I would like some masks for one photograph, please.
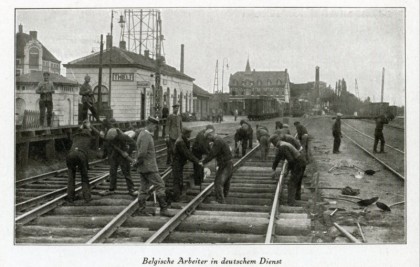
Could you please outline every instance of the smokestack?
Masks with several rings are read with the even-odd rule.
[[[30,31],[29,33],[32,39],[36,40],[37,38],[37,31]]]
[[[126,42],[124,41],[120,41],[119,46],[119,48],[126,50]]]
[[[319,74],[320,76],[319,69],[320,69],[319,66],[316,66],[315,81],[315,93],[318,98],[319,96]]]
[[[383,68],[382,73],[382,79],[381,94],[381,103],[383,103],[384,87],[384,82],[385,68]]]
[[[184,44],[181,44],[181,57],[180,68],[180,72],[183,73],[184,73]]]
[[[19,26],[19,33],[23,33],[23,26],[21,23]]]
[[[149,58],[149,50],[144,50],[144,56],[147,58]]]
[[[112,36],[109,34],[107,34],[106,39],[106,48],[107,50],[111,48],[112,46]]]

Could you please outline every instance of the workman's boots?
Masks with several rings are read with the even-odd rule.
[[[381,143],[380,153],[385,153],[384,148],[385,144],[386,143],[382,142]]]
[[[295,186],[291,186],[289,183],[288,188],[288,197],[287,204],[290,206],[296,206],[296,201],[295,201],[297,190]]]
[[[161,195],[157,196],[157,197],[160,207],[160,215],[163,216],[168,217],[172,217],[176,214],[173,212],[168,210],[168,205],[166,201],[166,195]]]
[[[82,183],[82,194],[85,201],[86,202],[90,202],[91,200],[91,196],[90,187],[89,183],[83,182]]]

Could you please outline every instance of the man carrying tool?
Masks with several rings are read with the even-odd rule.
[[[98,131],[92,127],[88,121],[84,121],[78,131],[73,135],[72,140],[72,146],[69,152],[66,157],[66,164],[68,168],[68,175],[67,198],[67,202],[73,203],[75,199],[75,179],[77,168],[79,169],[81,175],[82,189],[82,194],[85,202],[89,202],[91,199],[91,197],[88,174],[88,152],[90,149],[90,145],[93,137],[92,132],[96,135],[100,135]]]
[[[288,202],[287,200],[289,206],[296,206],[296,200],[301,200],[301,188],[302,180],[306,166],[306,162],[303,155],[294,147],[289,143],[283,141],[277,142],[277,152],[272,167],[274,177],[276,169],[281,160],[287,160],[289,170],[291,170],[291,176],[288,181]]]
[[[172,159],[174,151],[174,146],[177,139],[181,136],[182,124],[182,119],[180,115],[178,115],[179,108],[180,104],[175,104],[171,107],[173,107],[173,114],[170,114],[167,119],[166,126],[166,127],[168,131],[168,138],[166,139],[167,145],[167,165],[173,164],[172,163]]]
[[[375,121],[376,125],[374,135],[374,143],[373,152],[378,154],[377,147],[380,140],[380,149],[379,153],[385,153],[384,149],[385,143],[384,135],[383,134],[383,130],[384,124],[388,124],[391,118],[393,117],[386,114],[385,115],[381,115],[377,117],[375,117]]]
[[[332,134],[334,138],[333,149],[333,153],[336,154],[340,153],[339,149],[340,147],[342,135],[341,130],[341,119],[342,115],[341,113],[337,113],[336,119],[332,127]]]
[[[269,133],[267,127],[257,125],[256,127],[257,129],[256,134],[257,140],[258,140],[260,144],[261,158],[262,160],[266,160],[268,155],[270,143],[269,142],[269,137],[270,139]]]
[[[205,129],[201,130],[196,136],[194,142],[192,146],[192,152],[195,157],[200,160],[202,159],[203,155],[208,155],[210,151],[209,141],[206,139],[204,135],[206,130],[210,129],[215,130],[213,126],[211,125],[207,125]],[[203,178],[204,173],[203,172],[203,166],[198,164],[194,164],[194,185],[201,185]]]
[[[80,88],[79,93],[82,97],[82,102],[83,106],[82,111],[82,120],[86,120],[87,119],[88,109],[90,110],[93,116],[96,120],[98,122],[100,122],[100,120],[95,107],[94,104],[95,100],[93,91],[89,83],[90,81],[90,76],[86,75],[84,78],[85,82],[84,83]]]
[[[225,204],[225,199],[229,193],[230,183],[232,175],[233,169],[232,154],[229,146],[221,137],[217,136],[213,129],[208,129],[205,133],[205,137],[211,142],[213,142],[213,144],[209,154],[202,162],[204,164],[209,163],[212,159],[216,158],[217,164],[217,169],[214,182],[214,189],[217,203]]]
[[[188,139],[190,138],[192,130],[190,128],[184,127],[182,130],[182,135],[176,140],[175,145],[174,151],[172,168],[173,186],[173,201],[178,202],[183,192],[183,170],[184,166],[188,160],[202,167],[203,165],[198,158],[194,156],[190,149],[190,143]]]
[[[129,195],[133,196],[137,196],[138,192],[134,190],[134,185],[132,180],[130,172],[130,168],[131,158],[129,157],[136,148],[136,142],[131,138],[123,133],[120,129],[116,128],[112,128],[107,131],[105,136],[105,140],[107,140],[108,144],[107,152],[109,153],[108,156],[110,167],[110,186],[108,190],[99,193],[104,196],[114,194],[117,187],[117,177],[118,167],[120,166],[123,174],[125,178]]]
[[[174,216],[174,213],[168,210],[168,205],[165,190],[165,184],[160,175],[156,160],[155,150],[153,136],[159,122],[156,118],[148,117],[147,124],[145,129],[141,131],[137,139],[137,150],[136,161],[132,165],[136,165],[140,174],[140,187],[138,196],[139,210],[141,215],[148,215],[145,211],[146,205],[146,201],[149,195],[149,188],[153,185],[160,208],[160,215],[168,217]]]

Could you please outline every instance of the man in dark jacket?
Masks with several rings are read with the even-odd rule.
[[[208,140],[204,135],[206,130],[210,129],[214,130],[214,127],[211,125],[207,125],[205,129],[201,130],[196,136],[194,142],[192,146],[192,152],[195,157],[200,160],[202,159],[203,155],[208,155],[210,151],[209,141]],[[199,186],[202,182],[204,174],[203,171],[203,166],[199,164],[194,164],[194,184]]]
[[[96,135],[100,135],[94,128],[92,129],[88,121],[84,121],[78,132],[75,133],[72,138],[72,146],[66,158],[66,162],[68,169],[68,178],[67,195],[67,199],[71,204],[75,198],[75,179],[77,168],[79,169],[81,175],[82,189],[82,194],[85,202],[89,202],[91,200],[91,196],[89,184],[88,171],[88,153],[90,149],[91,141],[93,137],[92,132]]]
[[[261,158],[262,160],[266,160],[268,155],[269,149],[270,144],[269,141],[270,136],[267,127],[257,125],[256,137],[260,144]]]
[[[380,149],[379,153],[385,153],[384,149],[385,143],[384,135],[383,134],[383,130],[384,124],[388,124],[389,123],[389,119],[387,115],[381,115],[375,118],[376,125],[374,135],[374,144],[373,151],[374,153],[378,153],[377,150],[377,146],[380,140],[381,143],[380,145]]]
[[[214,189],[217,203],[225,204],[225,199],[229,193],[230,183],[232,175],[233,169],[232,154],[229,145],[220,137],[216,135],[214,130],[208,129],[205,133],[206,138],[211,142],[213,142],[213,144],[209,154],[202,162],[204,164],[209,163],[212,159],[216,158],[218,168],[216,172],[214,183]]]
[[[193,154],[190,150],[190,143],[188,139],[190,138],[192,130],[190,128],[184,127],[182,130],[182,135],[176,140],[175,144],[173,160],[172,168],[173,186],[173,200],[177,202],[180,198],[182,194],[183,188],[183,170],[184,166],[188,160],[195,164],[202,165],[197,158]]]
[[[340,147],[342,134],[341,131],[341,118],[342,114],[341,113],[337,113],[336,120],[333,125],[332,128],[332,134],[334,138],[333,149],[333,153],[335,154],[340,153],[339,149]]]
[[[181,136],[182,126],[182,119],[180,115],[178,115],[178,113],[180,105],[179,104],[175,104],[171,107],[173,107],[173,114],[171,114],[167,117],[166,126],[166,127],[168,131],[168,138],[166,139],[167,145],[167,165],[169,165],[172,163],[172,159],[174,151],[174,146],[177,139]]]
[[[40,114],[40,126],[43,127],[44,125],[45,111],[47,111],[47,124],[49,128],[51,125],[53,105],[53,99],[52,94],[56,93],[55,92],[55,88],[53,84],[53,82],[49,81],[50,74],[49,72],[45,72],[44,71],[43,76],[44,81],[40,82],[37,87],[36,92],[38,94],[40,94],[39,104]]]
[[[310,150],[309,141],[309,135],[307,130],[299,121],[295,121],[297,122],[294,122],[295,128],[296,126],[297,137],[301,144],[303,148],[303,149],[302,153],[305,158],[305,159],[308,163],[310,159],[310,153],[309,148]]]
[[[110,186],[108,190],[100,193],[102,195],[107,195],[114,194],[117,186],[117,173],[119,165],[126,181],[128,193],[133,196],[137,196],[138,192],[135,191],[133,182],[130,173],[131,163],[129,159],[129,155],[136,149],[136,142],[131,138],[123,133],[120,129],[116,128],[110,128],[106,134],[105,137],[108,143],[108,155],[110,167]]]
[[[235,135],[234,134],[235,148],[235,156],[238,157],[239,157],[239,150],[238,143],[241,142],[242,152],[242,156],[245,156],[248,145],[249,139],[249,124],[243,123],[240,128],[237,129]]]
[[[90,110],[93,116],[96,120],[96,121],[100,122],[100,120],[95,107],[94,104],[95,100],[93,91],[89,83],[90,81],[90,76],[86,75],[84,79],[85,80],[84,84],[80,87],[79,93],[82,97],[82,102],[83,106],[82,111],[82,120],[86,120],[87,119],[88,109]]]
[[[291,176],[288,181],[288,205],[293,206],[296,204],[295,200],[301,200],[301,188],[302,180],[306,166],[306,162],[303,156],[295,147],[289,143],[280,140],[277,144],[277,152],[272,167],[274,173],[278,165],[281,160],[287,160],[289,170],[291,170]]]
[[[164,123],[162,125],[162,137],[165,137],[166,135],[166,119],[168,118],[169,114],[169,110],[165,102],[162,109],[162,119]]]
[[[253,131],[252,127],[247,121],[243,120],[242,121],[241,119],[240,124],[242,127],[245,123],[248,127],[248,131],[247,129],[248,135],[248,148],[251,149],[252,149],[253,139]]]

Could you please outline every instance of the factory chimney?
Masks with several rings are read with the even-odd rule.
[[[180,72],[183,73],[184,73],[184,44],[181,44],[181,55],[180,68]]]
[[[383,68],[382,71],[382,78],[381,93],[381,103],[383,103],[384,87],[384,82],[385,68]]]
[[[111,34],[107,34],[106,39],[106,48],[107,50],[111,48],[112,44],[112,38]]]
[[[23,33],[23,26],[21,23],[19,26],[19,33]]]
[[[315,93],[316,97],[319,97],[320,94],[319,89],[319,68],[320,70],[319,66],[316,66],[315,81],[315,87],[314,85]]]

